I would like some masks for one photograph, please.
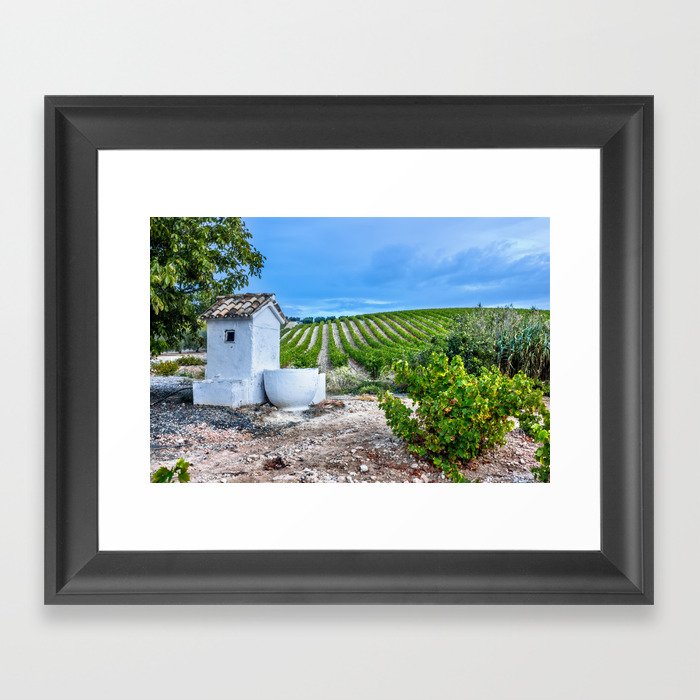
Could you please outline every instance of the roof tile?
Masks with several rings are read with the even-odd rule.
[[[271,303],[282,317],[284,324],[287,320],[279,305],[276,300],[275,295],[271,293],[244,293],[246,294],[227,295],[218,297],[215,303],[199,317],[203,320],[218,318],[225,318],[248,317],[267,304]]]

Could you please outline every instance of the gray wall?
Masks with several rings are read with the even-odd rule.
[[[2,445],[2,505],[0,509],[0,677],[4,696],[13,699],[233,698],[496,698],[657,700],[693,697],[698,681],[698,504],[700,464],[696,444],[699,392],[695,355],[700,342],[697,302],[699,298],[698,167],[700,160],[697,33],[700,17],[697,3],[629,0],[446,2],[440,0],[252,2],[89,1],[41,2],[5,3],[0,28],[1,251],[0,256],[3,392],[0,402]],[[36,328],[42,312],[42,94],[413,93],[655,93],[657,98],[657,327],[657,535],[657,605],[652,608],[387,608],[155,608],[42,608],[42,352]]]

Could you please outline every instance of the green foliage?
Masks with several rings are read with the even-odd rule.
[[[549,483],[550,479],[550,411],[544,407],[537,414],[521,415],[519,421],[521,429],[532,438],[536,442],[541,443],[535,453],[535,457],[541,465],[530,469],[535,477],[536,481]]]
[[[547,312],[532,310],[526,311],[507,307],[490,309],[481,308],[469,310],[453,320],[450,331],[445,335],[436,336],[414,356],[414,364],[422,364],[435,352],[443,353],[449,357],[461,356],[468,372],[474,373],[494,365],[500,368],[502,372],[512,375],[522,371],[532,378],[548,381],[550,366],[550,340],[549,317]]]
[[[198,327],[196,332],[192,331],[191,330],[181,335],[180,340],[176,347],[174,348],[181,352],[190,351],[195,351],[206,348],[207,342],[207,336],[206,325],[204,322],[198,321]]]
[[[190,481],[189,467],[190,463],[179,457],[174,467],[170,469],[164,466],[159,467],[151,476],[151,483],[172,483],[176,478],[179,483],[186,483]]]
[[[312,368],[318,366],[318,357],[320,353],[322,345],[322,332],[323,324],[315,324],[309,327],[307,336],[303,343],[298,347],[297,344],[299,337],[293,338],[281,343],[280,348],[280,367]],[[314,333],[317,334],[314,340]]]
[[[351,343],[344,330],[342,325],[338,323],[339,335],[343,349],[346,353],[365,368],[374,379],[378,378],[384,369],[390,366],[393,362],[404,354],[402,348],[396,348],[390,345],[386,345],[369,335],[367,331],[362,328],[362,324],[357,324],[359,334],[354,329],[352,323],[347,323],[346,327],[350,337],[355,345]]]
[[[543,394],[546,396],[550,396],[550,382],[548,381],[536,381],[536,387],[542,390]]]
[[[370,382],[364,382],[360,384],[352,390],[352,393],[359,395],[364,394],[379,395],[393,388],[393,382],[378,379]]]
[[[328,323],[328,354],[331,365],[336,368],[346,365],[349,357],[361,365],[375,381],[398,360],[407,359],[414,365],[424,364],[434,351],[451,356],[462,355],[468,372],[475,373],[494,365],[511,376],[521,371],[539,380],[547,392],[549,373],[549,312],[523,309],[447,308],[386,312],[346,317],[306,317],[299,326],[285,330],[281,337],[281,366],[311,367],[316,365],[321,345],[319,336],[313,347],[308,347],[311,336],[307,335],[301,347],[297,347],[304,333],[323,323]],[[337,330],[339,344],[334,340],[333,325]]]
[[[333,323],[329,321],[327,325],[328,341],[328,356],[332,367],[335,368],[343,367],[348,365],[348,355],[340,349],[336,344],[333,329]]]
[[[175,360],[165,360],[158,362],[151,362],[151,368],[155,375],[160,376],[173,376],[179,371],[179,362]]]
[[[541,392],[535,388],[532,380],[522,373],[516,373],[513,377],[503,374],[495,367],[482,369],[476,374],[468,373],[460,356],[449,359],[446,355],[433,354],[425,364],[413,368],[407,361],[399,361],[394,366],[396,381],[405,384],[408,397],[415,403],[415,409],[408,407],[398,398],[386,393],[380,397],[379,403],[394,434],[404,440],[410,452],[431,461],[456,483],[466,481],[460,470],[484,450],[504,442],[506,434],[515,426],[513,419],[526,420],[528,416],[548,414]]]
[[[172,347],[179,347],[184,336],[200,333],[198,317],[219,295],[232,293],[248,284],[250,276],[260,276],[265,257],[251,245],[251,235],[242,219],[231,217],[152,217],[150,221],[150,292],[151,314],[151,351],[153,355]]]
[[[189,355],[181,357],[177,361],[180,366],[201,366],[206,364],[205,359],[195,356]]]

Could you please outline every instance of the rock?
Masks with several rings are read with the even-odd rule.
[[[273,469],[278,470],[286,467],[287,465],[283,459],[279,456],[275,456],[265,462],[264,469],[268,470]]]
[[[365,464],[361,464],[359,468],[361,473],[362,472],[365,473],[369,471],[369,467]]]

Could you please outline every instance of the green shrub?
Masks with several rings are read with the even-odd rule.
[[[540,388],[545,396],[550,396],[550,381],[536,381],[535,384],[536,388]]]
[[[180,366],[201,366],[206,364],[204,359],[196,356],[188,355],[189,356],[184,356],[178,359],[177,361]]]
[[[505,442],[505,435],[515,427],[514,418],[527,422],[527,416],[548,415],[541,392],[535,388],[532,380],[522,373],[509,377],[495,368],[483,369],[477,374],[468,373],[460,356],[449,359],[445,355],[433,354],[424,366],[411,367],[406,361],[399,361],[394,366],[396,381],[406,386],[406,393],[415,404],[415,410],[407,406],[400,400],[387,392],[380,397],[379,403],[394,434],[405,441],[409,451],[432,462],[456,483],[466,481],[460,470],[484,450]]]
[[[159,467],[151,476],[151,483],[172,483],[176,478],[179,483],[186,483],[190,481],[189,467],[190,463],[179,457],[174,467],[170,469],[164,466]]]
[[[179,365],[178,361],[172,360],[164,360],[166,361],[154,362],[150,365],[153,371],[157,376],[171,376],[176,374],[179,369]]]

